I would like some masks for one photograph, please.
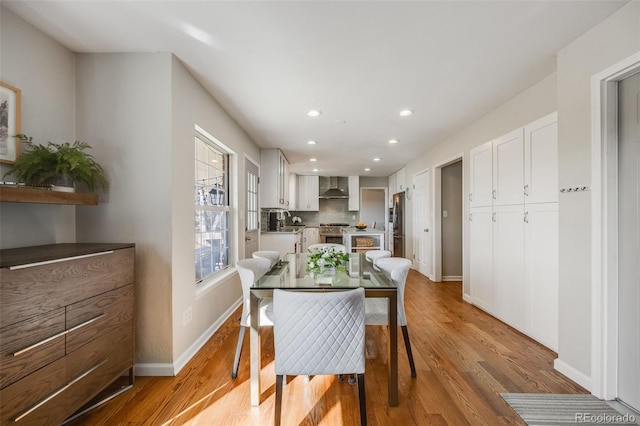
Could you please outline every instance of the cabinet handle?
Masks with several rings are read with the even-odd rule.
[[[26,264],[9,267],[9,270],[15,270],[44,265],[61,262],[79,259],[92,257],[109,254],[113,254],[113,251],[105,251],[103,252],[95,253],[83,255],[64,258],[60,258],[51,260]]]
[[[469,214],[468,219],[471,223],[472,221],[472,214]]]
[[[76,326],[56,334],[38,342],[28,347],[22,349],[14,353],[13,356],[18,356],[24,353],[36,348],[57,338],[65,335],[71,332],[86,326],[92,323],[105,316],[107,314],[103,313],[99,315]]]
[[[525,223],[529,223],[528,214],[529,214],[528,212],[524,212],[524,221]]]
[[[492,213],[492,222],[496,222],[496,213],[494,213],[496,212]]]
[[[471,193],[469,193],[469,197],[468,195],[469,201],[473,201],[473,194]]]
[[[529,185],[527,184],[525,185],[524,186],[524,194],[525,196],[529,196]]]
[[[88,375],[104,364],[105,364],[107,360],[103,360],[98,364],[92,367],[79,375],[70,381],[62,387],[24,412],[14,419],[14,423],[17,423],[25,417],[33,412],[66,390],[74,384]]]
[[[492,197],[495,201],[496,197],[496,190],[494,190],[496,189],[492,190]]]

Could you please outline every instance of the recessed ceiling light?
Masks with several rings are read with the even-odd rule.
[[[398,142],[398,140],[396,139],[391,139],[387,142],[390,144],[397,144]]]
[[[318,110],[311,110],[306,114],[310,117],[317,117],[321,115],[322,113],[322,111]]]
[[[319,170],[318,168],[315,168],[311,171],[316,172],[320,171]]]
[[[309,158],[311,159],[308,161],[314,162],[318,160],[315,158]]]
[[[315,145],[316,143],[316,141],[311,140],[306,143],[310,145]]]
[[[365,168],[364,171],[368,171],[367,172],[371,170],[370,168]]]
[[[409,110],[407,109],[399,112],[399,115],[404,117],[409,116],[413,114],[413,110]]]
[[[377,157],[372,159],[374,160],[372,161],[376,162],[381,161],[381,159]]]

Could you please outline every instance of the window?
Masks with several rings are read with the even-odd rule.
[[[229,154],[204,135],[196,132],[195,141],[195,278],[197,283],[229,266],[230,209],[229,204]]]

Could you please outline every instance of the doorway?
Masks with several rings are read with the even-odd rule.
[[[462,232],[463,213],[462,192],[462,159],[446,166],[441,169],[441,239],[442,261],[442,281],[462,281],[462,243],[463,239]]]
[[[640,406],[640,308],[639,270],[637,265],[639,232],[637,204],[640,197],[638,193],[640,160],[638,103],[640,103],[640,91],[637,80],[640,69],[640,52],[592,77],[592,104],[594,112],[592,155],[592,180],[593,184],[592,205],[592,298],[593,324],[592,343],[592,393],[598,397],[607,400],[618,399],[638,410]]]
[[[387,197],[386,188],[371,187],[369,188],[362,187],[360,194],[360,206],[359,221],[363,222],[372,228],[375,222],[375,229],[384,231],[387,220]]]

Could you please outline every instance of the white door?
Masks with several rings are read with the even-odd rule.
[[[492,149],[492,142],[490,141],[470,150],[470,191],[469,198],[471,207],[492,206],[492,190],[493,186],[492,167],[493,156]]]
[[[245,158],[245,184],[246,198],[245,205],[246,209],[245,218],[245,258],[251,258],[253,252],[259,250],[259,203],[258,196],[259,192],[258,167],[253,163]]]
[[[558,201],[558,167],[557,128],[557,113],[553,113],[526,126],[524,130],[525,134],[524,194],[526,203],[554,202]]]
[[[473,304],[490,313],[493,311],[493,232],[492,211],[492,207],[477,207],[472,209],[469,217],[470,223],[470,292]]]
[[[520,128],[501,137],[493,141],[493,205],[505,205],[520,204],[524,203],[524,149],[523,136],[524,130]]]
[[[524,257],[525,256],[524,243],[524,205],[518,205],[500,206],[494,207],[493,240],[493,279],[494,315],[510,325],[520,330],[524,330],[525,318]]]
[[[432,226],[431,215],[430,194],[429,190],[430,186],[430,172],[427,170],[414,176],[413,181],[414,188],[413,192],[414,206],[414,222],[413,226],[414,232],[414,263],[417,270],[424,275],[433,280],[432,255]]]
[[[525,271],[527,334],[546,346],[556,351],[558,347],[558,228],[558,203],[538,203],[525,205]]]
[[[636,74],[619,83],[619,103],[618,192],[618,350],[618,398],[636,409],[640,410],[640,250],[640,207],[640,133],[640,74]]]

